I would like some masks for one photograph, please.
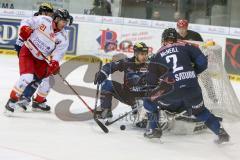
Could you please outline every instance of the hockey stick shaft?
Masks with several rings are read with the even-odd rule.
[[[98,102],[99,92],[99,88],[100,84],[98,83],[97,82],[97,87],[96,92],[95,101],[94,114],[95,119],[96,117],[97,103]],[[100,61],[99,68],[99,72],[101,70],[102,66],[102,61]]]
[[[93,115],[93,118],[94,120],[105,133],[108,133],[109,131],[106,126],[103,125],[102,122],[101,122],[97,119],[94,117],[94,111],[86,102],[76,91],[68,82],[69,81],[66,81],[64,77],[58,72],[59,73],[57,73],[62,80],[62,81],[66,83],[68,87],[72,90],[73,94],[74,92],[75,94],[83,103]],[[40,53],[46,62],[49,64],[50,62],[45,55],[43,55],[40,51]]]
[[[91,113],[92,111],[94,121],[98,124],[101,129],[106,133],[110,132],[109,131],[106,126],[103,125],[102,122],[99,121],[94,115],[95,112],[94,111],[86,102],[74,89],[64,78],[59,72],[58,74],[61,78],[68,86],[75,94],[84,104],[89,110]]]
[[[86,102],[75,90],[68,82],[69,81],[66,81],[64,77],[59,73],[57,73],[60,77],[67,85],[75,94],[84,104],[89,110],[90,112],[94,113],[94,111]]]
[[[108,121],[108,119],[105,123],[106,127],[107,126],[111,125],[120,120],[132,113],[136,111],[142,107],[137,107],[128,112],[119,117],[112,121]]]

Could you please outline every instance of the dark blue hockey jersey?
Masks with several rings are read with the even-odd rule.
[[[163,47],[158,51],[156,55],[151,58],[148,70],[149,70],[149,74],[147,79],[149,84],[155,84],[159,82],[159,79],[163,79],[165,77],[169,77],[174,79],[175,80],[174,87],[176,89],[186,87],[192,87],[199,86],[197,78],[197,74],[199,74],[204,71],[207,67],[208,61],[207,62],[207,57],[202,53],[200,49],[194,46],[184,43],[173,43],[175,44],[170,44]],[[167,74],[161,74],[160,69],[161,71],[162,65],[167,66],[168,70]]]
[[[148,67],[149,62],[142,64],[138,64],[140,63],[136,62],[135,57],[131,57],[133,58],[127,58],[117,61],[109,63],[108,63],[102,67],[102,71],[106,73],[106,75],[109,75],[115,72],[116,71],[124,72],[124,86],[127,88],[132,89],[135,87],[139,87],[139,89],[144,86],[146,86],[146,75],[148,71],[147,69]],[[166,69],[165,70],[166,72]]]

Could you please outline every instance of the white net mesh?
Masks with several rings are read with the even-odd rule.
[[[225,70],[222,60],[222,48],[217,45],[213,45],[215,46],[203,47],[200,46],[200,48],[204,53],[204,54],[208,56],[208,69],[202,73],[199,77],[199,82],[201,86],[203,94],[205,105],[208,108],[214,113],[228,120],[239,120],[240,118],[240,105],[237,97],[228,78],[228,76]]]

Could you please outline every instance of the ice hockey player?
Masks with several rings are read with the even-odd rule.
[[[46,87],[50,87],[49,83],[49,79],[47,76],[46,78],[39,80],[36,79],[29,84],[28,85],[22,95],[26,97],[32,97],[33,93],[34,94],[38,87],[39,86],[38,92],[36,98],[38,100],[41,94],[43,96],[41,93],[41,90],[46,90],[46,88]],[[44,2],[39,7],[38,13],[37,11],[34,15],[34,16],[38,16],[43,15],[52,17],[52,16],[54,12],[52,4]],[[45,102],[41,102],[41,103],[38,102],[33,99],[32,106],[33,111],[37,110],[37,111],[41,110],[42,111],[50,111],[50,106],[46,105]],[[20,50],[22,47],[24,43],[24,42],[20,36],[19,35],[17,41],[16,39],[15,49],[17,52],[18,58],[19,56]],[[45,98],[47,96],[45,95],[44,95]],[[27,106],[23,107],[26,108],[26,107]],[[41,89],[44,88],[45,88],[45,89]],[[49,90],[48,88],[47,90]]]
[[[217,143],[228,142],[230,138],[227,133],[221,126],[218,118],[213,114],[205,107],[202,95],[202,92],[197,79],[197,75],[204,71],[207,67],[208,63],[207,59],[201,51],[201,50],[196,47],[187,44],[181,43],[177,43],[177,34],[176,30],[172,28],[169,28],[163,31],[162,38],[162,43],[163,45],[158,52],[150,61],[149,68],[148,67],[149,73],[147,77],[147,83],[151,84],[151,85],[159,83],[159,79],[163,79],[164,75],[170,78],[174,78],[175,82],[173,84],[173,90],[168,93],[164,95],[161,95],[161,92],[157,92],[144,100],[144,108],[148,111],[149,129],[145,132],[144,136],[148,138],[161,138],[162,132],[158,125],[159,117],[158,107],[164,104],[167,108],[169,104],[174,104],[175,106],[184,107],[188,114],[189,115],[194,115],[199,121],[203,121],[210,130],[215,133],[218,137]],[[159,67],[161,68],[162,64],[168,68],[168,73],[164,74],[159,74]],[[194,66],[191,64],[194,63]]]
[[[130,58],[126,58],[113,62],[108,63],[104,65],[100,71],[96,74],[94,84],[101,84],[100,100],[100,104],[101,110],[97,111],[98,118],[107,118],[112,117],[112,113],[111,109],[112,103],[112,98],[113,96],[120,101],[124,103],[133,107],[136,103],[135,98],[144,96],[144,92],[139,92],[139,90],[147,84],[145,80],[147,71],[148,61],[148,48],[146,44],[142,42],[138,42],[133,46],[134,56]],[[107,80],[110,74],[111,74],[117,71],[124,72],[124,83],[122,84],[116,81],[112,80]]]
[[[30,83],[36,79],[40,80],[58,72],[60,68],[59,63],[66,51],[68,47],[69,43],[67,33],[64,27],[70,23],[71,16],[70,16],[68,11],[64,9],[58,9],[53,13],[53,18],[48,16],[37,16],[30,18],[24,19],[21,24],[19,36],[23,39],[24,43],[20,51],[19,56],[19,63],[20,77],[11,92],[10,97],[5,107],[7,111],[15,112],[16,107],[20,107],[25,110],[30,101],[30,97],[27,97],[22,94]],[[40,96],[37,100],[35,97],[35,101],[36,101],[43,106],[45,101],[46,101],[45,96]],[[47,95],[50,87],[46,85],[41,87],[41,93]],[[47,63],[44,57],[52,56],[51,57],[50,63]]]

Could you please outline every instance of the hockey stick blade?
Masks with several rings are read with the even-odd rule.
[[[106,133],[110,132],[109,131],[107,127],[103,125],[104,124],[97,119],[95,117],[94,120],[102,130]]]

